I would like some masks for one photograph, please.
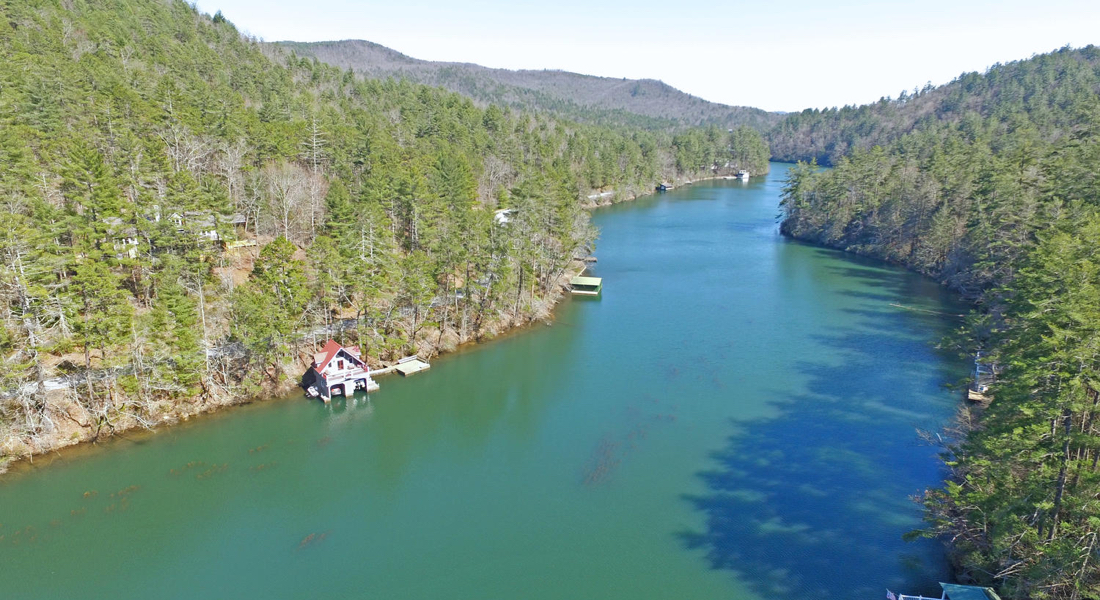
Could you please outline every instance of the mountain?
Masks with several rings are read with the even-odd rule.
[[[788,115],[767,133],[774,160],[789,162],[814,159],[820,164],[829,165],[853,150],[868,150],[877,145],[885,146],[912,132],[927,130],[938,125],[957,125],[967,120],[995,120],[1003,130],[1012,130],[1020,126],[1035,128],[1047,139],[1060,135],[1071,127],[1078,116],[1071,108],[1080,106],[1100,91],[1100,49],[1091,46],[1076,50],[1068,48],[1022,60],[992,66],[984,73],[964,73],[948,84],[936,87],[930,85],[895,99],[884,98],[873,104],[821,110],[809,109]]]
[[[308,43],[283,41],[275,43],[301,56],[311,58],[376,79],[393,78],[446,88],[471,98],[480,104],[497,104],[518,109],[533,109],[591,123],[629,125],[653,129],[664,129],[688,126],[713,125],[725,128],[747,125],[764,132],[781,119],[783,115],[747,107],[735,107],[710,102],[680,91],[662,82],[650,79],[635,80],[591,76],[556,70],[513,70],[489,68],[469,63],[435,62],[416,59],[375,43],[361,40]]]

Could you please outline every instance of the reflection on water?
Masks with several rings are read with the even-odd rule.
[[[921,524],[909,497],[919,491],[911,475],[920,472],[926,480],[937,476],[933,450],[919,446],[912,432],[935,418],[949,403],[934,403],[910,390],[938,366],[919,359],[925,348],[915,343],[934,331],[945,335],[950,324],[926,314],[903,314],[889,307],[891,301],[932,296],[937,291],[906,274],[872,268],[830,267],[846,279],[857,278],[876,291],[846,290],[842,295],[868,301],[877,308],[847,308],[843,311],[858,317],[858,325],[813,336],[824,352],[821,359],[800,362],[796,368],[809,379],[796,394],[779,389],[770,391],[768,402],[778,408],[776,416],[736,427],[726,446],[712,455],[714,466],[700,474],[708,490],[686,498],[708,517],[706,529],[681,534],[688,547],[704,549],[713,568],[734,570],[762,596],[771,598],[838,597],[874,597],[884,586],[910,590],[916,581],[925,588],[944,575],[942,555],[934,543],[904,544],[897,533]],[[951,370],[945,370],[941,377],[951,379]]]

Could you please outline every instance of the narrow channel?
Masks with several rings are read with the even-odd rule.
[[[901,535],[920,525],[920,512],[908,497],[943,479],[933,448],[921,442],[917,429],[935,429],[950,420],[962,396],[944,386],[965,377],[968,365],[933,348],[964,309],[935,283],[906,271],[783,239],[777,232],[778,201],[787,166],[775,163],[768,177],[701,183],[595,212],[601,236],[592,273],[603,278],[602,297],[566,300],[552,322],[433,362],[431,371],[409,378],[381,377],[381,391],[326,405],[300,396],[247,406],[170,429],[38,461],[45,464],[0,478],[0,567],[4,597],[194,598],[199,597],[547,598],[687,598],[780,599],[881,597],[887,588],[931,595],[948,575],[943,554],[935,542],[905,543]]]

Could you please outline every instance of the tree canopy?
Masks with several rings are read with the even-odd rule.
[[[392,80],[371,80],[244,36],[219,13],[209,17],[181,0],[33,0],[4,4],[0,21],[0,250],[0,349],[11,368],[0,375],[0,457],[44,451],[54,444],[247,398],[273,385],[283,385],[315,344],[329,337],[361,345],[373,361],[454,346],[545,314],[572,259],[590,251],[597,236],[584,210],[594,192],[612,191],[617,200],[651,190],[661,180],[696,178],[735,168],[767,169],[767,147],[756,130],[686,130],[676,133],[578,123],[494,105],[484,107],[445,89]],[[64,401],[42,401],[46,381],[64,382]],[[501,208],[516,211],[507,226],[493,219]]]
[[[933,276],[977,303],[974,313],[953,344],[972,355],[978,350],[1005,368],[993,388],[994,401],[986,410],[965,409],[943,459],[953,475],[942,489],[928,491],[924,499],[929,526],[920,533],[949,540],[961,580],[997,586],[1006,598],[1100,598],[1100,504],[1100,433],[1097,429],[1100,327],[1100,133],[1100,51],[1091,46],[1080,50],[1067,49],[962,77],[948,85],[866,107],[796,116],[771,138],[781,151],[829,161],[831,170],[806,162],[795,167],[784,191],[782,230],[789,235],[892,261]],[[831,128],[822,138],[802,135],[818,128]]]

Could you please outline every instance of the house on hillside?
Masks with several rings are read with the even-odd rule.
[[[133,259],[137,257],[138,252],[139,240],[137,229],[135,226],[125,223],[120,217],[107,217],[102,220],[105,225],[117,258],[121,260],[127,258]]]
[[[182,232],[191,231],[196,237],[214,242],[223,241],[229,241],[224,238],[223,233],[232,232],[235,228],[244,226],[246,219],[243,215],[237,214],[226,216],[206,211],[187,211],[182,213],[172,213],[169,217],[177,227],[177,231]]]
[[[320,353],[315,354],[313,362],[302,378],[300,385],[309,397],[319,397],[328,403],[333,395],[351,396],[358,388],[368,392],[376,391],[380,387],[371,379],[369,367],[362,359],[359,349],[355,346],[345,347],[330,339]]]

